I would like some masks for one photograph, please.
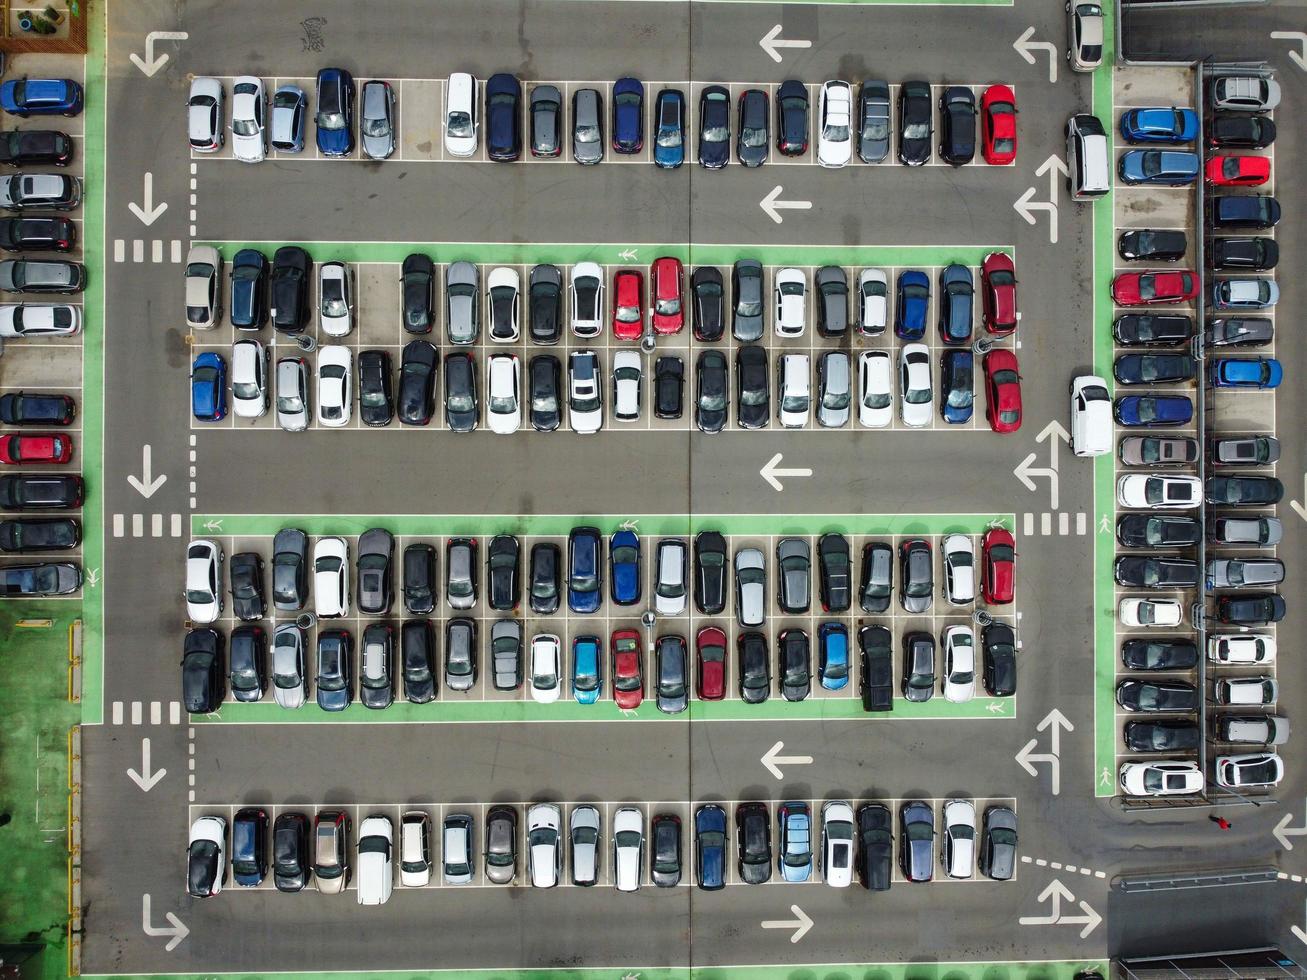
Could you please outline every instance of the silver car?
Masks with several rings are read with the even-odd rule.
[[[849,355],[841,350],[824,353],[818,360],[818,395],[816,416],[818,424],[823,427],[836,428],[846,425],[850,417],[851,393],[851,380]]]
[[[456,691],[468,691],[475,685],[477,671],[476,628],[473,620],[460,617],[448,621],[446,629],[445,660],[445,685],[447,690]]]
[[[362,88],[360,129],[362,148],[367,157],[374,160],[384,160],[392,155],[396,146],[394,120],[395,97],[393,88],[386,81],[372,80],[365,83]]]
[[[449,343],[457,345],[468,345],[476,343],[479,334],[480,316],[480,298],[479,271],[473,263],[458,260],[449,266],[446,275],[447,326]]]
[[[515,620],[501,619],[494,622],[490,635],[490,653],[492,662],[493,682],[495,689],[507,691],[517,689],[522,684],[522,628],[520,622]]]
[[[283,708],[294,709],[301,707],[307,699],[308,687],[305,670],[304,637],[302,630],[293,623],[283,623],[275,630],[272,646],[272,683],[275,703]]]
[[[655,609],[661,615],[679,616],[685,612],[687,601],[687,562],[688,551],[685,541],[678,539],[664,539],[658,544],[655,599]]]
[[[602,127],[603,110],[600,93],[595,89],[583,88],[573,94],[573,156],[578,164],[597,164],[603,160],[604,146]]]
[[[222,294],[221,285],[223,260],[217,249],[211,246],[197,245],[189,250],[186,261],[184,293],[186,324],[193,329],[213,329],[222,316]]]
[[[570,814],[569,829],[572,883],[578,886],[591,886],[596,883],[598,874],[601,832],[600,813],[595,807],[587,805],[575,806]]]
[[[741,627],[758,627],[764,623],[766,611],[766,581],[765,558],[761,550],[754,548],[744,548],[737,550],[734,560],[735,569],[737,616]]]
[[[1280,560],[1271,558],[1233,558],[1208,560],[1206,573],[1208,589],[1225,588],[1248,588],[1274,586],[1285,580],[1285,566]]]
[[[308,373],[305,360],[296,356],[278,359],[276,373],[276,409],[278,426],[285,431],[302,431],[308,428],[310,416]]]

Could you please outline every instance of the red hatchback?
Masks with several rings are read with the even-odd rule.
[[[723,630],[717,627],[704,627],[699,630],[696,637],[696,645],[698,664],[698,695],[701,700],[721,700],[725,697],[726,647],[727,639]]]
[[[652,296],[652,322],[654,331],[659,334],[677,334],[684,326],[683,297],[683,269],[681,261],[673,257],[660,257],[655,260],[651,268]]]
[[[1006,604],[1013,602],[1015,575],[1015,542],[1012,534],[1004,528],[990,528],[982,538],[982,597],[987,604]]]
[[[1254,156],[1216,156],[1208,159],[1206,166],[1206,180],[1216,186],[1258,186],[1266,183],[1270,177],[1270,161],[1268,157]]]
[[[1022,411],[1019,366],[1015,354],[1005,349],[990,350],[984,357],[983,362],[987,396],[986,417],[992,430],[997,433],[1008,434],[1016,431],[1021,427]]]
[[[1015,267],[1012,257],[1004,252],[993,252],[984,257],[981,268],[982,290],[982,322],[988,332],[995,335],[1007,335],[1014,331],[1020,318],[1017,306]]]
[[[1197,276],[1188,271],[1156,271],[1122,273],[1112,281],[1111,292],[1113,300],[1119,305],[1124,306],[1179,303],[1197,298],[1199,287]]]
[[[52,434],[34,434],[30,435],[10,435],[0,436],[0,462],[9,464],[28,463],[66,463],[71,460],[73,448],[72,440],[69,436]]]
[[[643,680],[640,633],[633,629],[620,629],[614,631],[611,636],[613,669],[613,699],[620,709],[635,709],[641,705],[643,698]]]
[[[1017,137],[1015,96],[1011,88],[1005,85],[990,85],[983,93],[981,99],[982,156],[986,162],[992,165],[1006,165],[1014,162],[1017,154]]]
[[[641,272],[632,270],[620,270],[614,276],[612,326],[615,338],[626,340],[639,340],[643,333],[644,318],[643,303],[643,277]]]

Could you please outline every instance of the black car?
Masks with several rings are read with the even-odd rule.
[[[809,100],[805,83],[795,79],[786,79],[778,88],[776,98],[777,149],[784,156],[801,156],[807,151],[809,136]]]
[[[1219,477],[1208,477],[1205,483],[1205,500],[1210,505],[1261,507],[1274,505],[1282,499],[1284,492],[1283,484],[1277,478],[1264,476],[1223,476]]]
[[[665,419],[679,419],[683,412],[684,363],[681,357],[674,355],[659,356],[655,362],[654,383],[654,410],[656,418]]]
[[[551,264],[538,264],[533,267],[529,275],[528,303],[529,334],[532,342],[542,344],[556,344],[561,337],[563,316],[563,277],[558,267]]]
[[[1274,337],[1274,325],[1269,317],[1229,317],[1212,319],[1207,321],[1204,341],[1207,347],[1239,347],[1250,348],[1266,346],[1271,343]]]
[[[81,542],[81,528],[78,520],[63,518],[29,518],[0,521],[0,551],[16,553],[64,550],[76,547]]]
[[[933,879],[934,836],[934,810],[930,803],[919,800],[910,800],[900,805],[900,867],[905,877],[911,882],[925,882]]]
[[[929,610],[933,600],[933,558],[930,544],[926,539],[914,538],[900,543],[900,604],[906,612],[919,614]]]
[[[970,350],[947,350],[941,355],[940,390],[940,416],[947,422],[961,423],[970,420],[974,407],[974,353]]]
[[[817,270],[814,279],[818,331],[821,337],[835,337],[844,335],[848,331],[849,319],[849,289],[845,271],[840,266],[824,266]]]
[[[1116,530],[1117,539],[1124,547],[1137,548],[1174,548],[1195,546],[1201,541],[1202,531],[1199,521],[1195,518],[1145,513],[1128,513],[1118,519]]]
[[[11,130],[6,132],[0,132],[0,162],[18,167],[36,164],[49,164],[57,166],[67,166],[73,158],[73,141],[69,135],[58,131],[44,130]]]
[[[1191,380],[1196,372],[1193,359],[1184,354],[1132,354],[1119,355],[1113,364],[1113,376],[1119,385],[1140,385],[1173,384]]]
[[[299,246],[283,246],[274,253],[269,286],[269,303],[274,328],[287,333],[298,333],[303,331],[307,325],[309,313],[308,290],[312,260],[308,253]]]
[[[654,815],[651,822],[651,859],[650,869],[651,879],[656,887],[674,887],[680,883],[682,870],[681,820],[677,815],[663,813]]]
[[[231,860],[234,882],[241,887],[254,887],[262,883],[267,871],[267,852],[268,820],[266,811],[256,807],[243,807],[235,813],[232,825],[232,838]]]
[[[914,702],[923,702],[931,699],[936,683],[936,651],[935,640],[931,634],[919,631],[911,631],[904,635],[904,667],[902,683],[902,693],[906,700]]]
[[[974,159],[975,152],[977,108],[973,92],[968,86],[950,86],[945,88],[939,102],[940,118],[940,154],[944,160],[954,166],[966,165]]]
[[[435,642],[434,632],[429,619],[408,620],[401,626],[401,643],[403,663],[403,688],[405,697],[410,703],[419,704],[434,700],[437,693],[434,650]]]
[[[1276,139],[1276,127],[1274,122],[1265,115],[1221,111],[1213,113],[1207,129],[1210,146],[1227,148],[1258,149],[1269,147]]]
[[[655,648],[656,694],[656,704],[659,711],[670,714],[682,712],[687,708],[689,687],[687,646],[683,637],[676,635],[664,635],[659,637]]]
[[[401,302],[403,326],[406,331],[417,334],[426,334],[432,330],[434,319],[433,315],[436,276],[434,263],[426,254],[412,253],[404,258],[401,268]]]
[[[312,872],[309,851],[309,827],[307,818],[301,812],[280,813],[273,822],[272,839],[272,867],[275,886],[278,891],[292,893],[302,890],[308,882]]]
[[[416,425],[428,425],[434,413],[434,398],[437,368],[438,352],[434,345],[424,340],[413,340],[404,347],[401,361],[397,403],[397,414],[401,424]]]
[[[822,535],[817,542],[819,581],[819,595],[823,610],[829,612],[845,612],[851,607],[851,564],[848,540],[842,534],[831,532]]]
[[[356,562],[358,579],[357,603],[361,613],[372,615],[384,615],[389,613],[393,599],[393,563],[394,537],[388,530],[381,528],[372,528],[363,532],[358,541]]]
[[[50,474],[15,474],[0,476],[0,508],[17,511],[69,509],[81,506],[84,493],[84,483],[81,477]]]
[[[1127,640],[1122,644],[1121,657],[1124,666],[1133,670],[1186,670],[1194,668],[1198,661],[1198,646],[1191,640],[1174,638],[1168,639],[1150,639],[1136,638]]]
[[[561,551],[558,545],[546,542],[533,544],[530,555],[530,580],[529,603],[532,612],[541,615],[551,615],[558,611],[560,600],[560,585]]]
[[[1178,346],[1187,342],[1193,334],[1194,327],[1192,316],[1177,314],[1124,314],[1113,322],[1113,335],[1117,343],[1123,346]]]
[[[697,532],[694,542],[694,579],[693,588],[695,605],[702,614],[710,616],[720,615],[725,608],[727,597],[727,572],[729,563],[725,537],[714,529]]]
[[[704,433],[720,432],[726,424],[729,398],[727,361],[725,354],[714,349],[700,352],[696,365],[695,424]],[[766,409],[762,413],[765,420]]]
[[[1264,625],[1282,620],[1288,610],[1282,596],[1274,593],[1249,593],[1240,596],[1230,595],[1218,597],[1215,608],[1215,617],[1221,624],[1256,626]]]
[[[1127,747],[1135,752],[1172,752],[1196,750],[1200,744],[1199,727],[1193,722],[1175,720],[1149,721],[1131,721],[1124,726],[1124,740]]]
[[[766,701],[770,695],[771,684],[770,661],[765,634],[755,631],[744,631],[738,635],[737,644],[740,698],[746,703],[754,704]]]
[[[499,611],[509,611],[516,608],[520,600],[520,545],[516,537],[510,534],[498,534],[491,539],[487,548],[487,566],[488,602],[491,609]]]
[[[1219,237],[1211,240],[1207,252],[1210,263],[1215,270],[1269,271],[1277,266],[1279,254],[1277,243],[1272,239],[1264,237]]]
[[[535,431],[555,431],[561,423],[561,410],[559,396],[561,381],[561,363],[555,355],[541,354],[532,357],[529,363],[530,422]]]
[[[1116,702],[1127,711],[1154,712],[1186,712],[1198,710],[1203,703],[1194,684],[1180,681],[1147,681],[1127,678],[1116,687]]]
[[[70,425],[76,417],[76,403],[72,397],[65,395],[30,394],[20,391],[0,395],[0,423],[17,426],[30,425]]]
[[[563,116],[562,97],[557,87],[550,85],[536,85],[531,89],[529,105],[530,149],[533,157],[553,158],[561,155]]]
[[[241,552],[232,555],[229,564],[229,568],[234,614],[242,621],[260,621],[266,614],[266,605],[263,581],[263,559],[259,554],[251,552]]]
[[[767,804],[759,802],[748,802],[737,805],[735,817],[737,833],[737,874],[745,884],[761,884],[770,880],[772,864],[771,855],[771,830]]]
[[[763,268],[760,262],[754,259],[739,259],[732,266],[732,292],[734,299],[732,314],[732,332],[735,339],[742,342],[758,341],[762,339],[764,327]]]
[[[737,145],[737,155],[742,165],[749,167],[759,167],[767,161],[770,138],[768,129],[769,125],[770,107],[767,93],[761,89],[746,89],[739,98],[739,118],[740,126]]]
[[[1116,583],[1124,587],[1138,588],[1181,589],[1196,587],[1200,581],[1198,562],[1192,560],[1167,557],[1139,556],[1119,556],[1114,561],[1113,570]]]
[[[861,696],[864,710],[869,712],[892,711],[893,691],[892,635],[886,627],[878,625],[862,625],[858,630],[861,664]]]
[[[730,96],[727,89],[719,85],[710,85],[701,90],[699,104],[699,119],[700,123],[698,141],[699,164],[706,169],[721,169],[728,164],[730,153]]]
[[[232,694],[237,701],[254,702],[261,700],[267,681],[267,634],[260,626],[242,625],[234,629],[231,634],[229,653],[229,675]],[[234,569],[236,555],[232,560]]]
[[[21,597],[40,597],[68,595],[77,591],[82,586],[83,576],[79,566],[69,562],[41,562],[28,564],[17,564],[0,567],[0,596]]]
[[[765,347],[749,344],[738,347],[736,355],[737,420],[741,428],[754,429],[767,427],[770,411],[769,406],[768,355]]]
[[[393,417],[392,372],[390,352],[379,349],[370,349],[359,352],[358,359],[360,418],[366,425],[379,427],[388,425]]]
[[[1187,236],[1183,231],[1169,230],[1140,229],[1121,233],[1118,243],[1118,253],[1122,259],[1130,261],[1157,261],[1174,262],[1183,258],[1187,249]]]
[[[993,697],[1009,697],[1016,693],[1017,680],[1015,635],[1008,625],[999,621],[994,621],[985,626],[982,631],[983,685],[986,692]]]
[[[694,338],[703,341],[719,341],[723,335],[725,324],[725,314],[723,280],[720,270],[712,266],[697,266],[691,277],[691,285]]]
[[[778,639],[778,656],[782,695],[788,701],[802,701],[808,697],[811,687],[811,668],[810,645],[808,634],[803,629],[787,629],[780,633]]]
[[[215,712],[224,700],[226,679],[224,667],[224,640],[222,634],[211,628],[194,628],[185,635],[182,664],[182,700],[186,711],[194,714]]]
[[[1269,229],[1277,224],[1281,216],[1281,206],[1274,197],[1249,195],[1245,196],[1216,196],[1208,199],[1208,224],[1212,229],[1243,228]]]
[[[262,330],[267,318],[267,295],[269,272],[269,264],[265,255],[257,249],[247,248],[238,251],[232,259],[230,274],[230,317],[232,325],[240,329]]]
[[[431,545],[422,543],[413,543],[406,546],[403,555],[403,583],[405,607],[409,613],[417,615],[429,614],[434,611],[437,596],[436,589],[436,560],[435,549]]]
[[[316,664],[316,698],[319,708],[326,711],[342,711],[349,707],[353,696],[353,638],[346,630],[320,630],[317,637]]]
[[[488,158],[494,161],[505,162],[517,160],[521,156],[522,141],[521,104],[522,100],[521,83],[514,75],[507,73],[496,73],[487,80],[485,88],[486,145]]]
[[[866,163],[879,163],[888,155],[890,143],[891,109],[890,89],[888,83],[882,80],[868,80],[861,82],[859,100],[859,120],[857,152],[861,160]]]
[[[913,80],[902,83],[899,94],[899,146],[898,155],[901,163],[911,166],[921,166],[930,159],[932,136],[932,101],[930,84],[923,81]]]
[[[273,571],[273,582],[272,587],[274,608],[283,611],[297,611],[303,609],[308,593],[308,538],[304,531],[296,528],[283,528],[274,536],[272,565]]]
[[[857,872],[860,884],[866,889],[873,891],[885,891],[891,888],[893,839],[892,832],[892,815],[889,807],[879,803],[867,803],[857,810],[858,854]]]
[[[893,549],[885,542],[871,542],[863,546],[859,596],[860,609],[868,613],[882,613],[889,609],[893,587],[893,574],[894,560]]]
[[[473,356],[469,353],[457,352],[444,355],[444,405],[446,424],[452,432],[470,432],[476,430],[479,413],[478,408],[476,374]]]
[[[17,217],[0,219],[0,249],[11,252],[42,251],[68,252],[77,244],[77,228],[70,219],[59,217]]]

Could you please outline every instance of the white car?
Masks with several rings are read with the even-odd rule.
[[[231,374],[232,407],[235,416],[245,418],[258,418],[267,413],[269,403],[268,366],[268,352],[260,342],[253,340],[243,340],[235,343],[232,351]]]
[[[349,424],[352,411],[352,352],[349,347],[337,345],[319,347],[317,365],[317,420],[319,425],[330,427],[342,427]]]
[[[1216,783],[1220,786],[1228,788],[1263,787],[1274,787],[1283,779],[1285,767],[1282,759],[1275,753],[1260,752],[1247,754],[1217,756],[1215,770]]]
[[[474,858],[473,821],[471,815],[462,813],[452,813],[445,816],[442,829],[442,879],[445,884],[468,884],[474,880]]]
[[[950,799],[944,805],[942,815],[943,829],[941,851],[941,863],[948,877],[956,879],[967,879],[972,877],[975,857],[976,817],[974,805],[968,800]]]
[[[819,97],[817,160],[822,166],[830,168],[844,167],[850,160],[852,148],[851,126],[852,92],[849,84],[841,80],[830,80],[823,84]]]
[[[861,425],[870,428],[884,428],[892,422],[893,411],[892,370],[890,354],[886,351],[863,351],[859,356],[859,390],[858,417]]]
[[[793,268],[783,268],[776,272],[774,278],[775,313],[774,329],[777,336],[784,337],[800,337],[804,333],[806,321],[806,278],[801,270]]]
[[[661,616],[679,616],[685,612],[687,605],[687,580],[688,552],[685,541],[678,539],[664,539],[659,542],[657,552],[655,592],[655,610]]]
[[[185,596],[188,618],[192,623],[202,625],[215,622],[224,610],[223,574],[224,552],[216,542],[208,539],[198,539],[191,542],[187,549],[185,572]]]
[[[828,801],[823,804],[821,812],[822,822],[821,870],[827,886],[839,888],[849,887],[852,880],[854,851],[854,815],[852,807],[846,801]]]
[[[264,88],[260,79],[252,76],[239,76],[234,79],[233,85],[231,130],[232,134],[232,150],[234,158],[249,163],[259,163],[265,158],[267,133],[265,121],[266,105]]]
[[[2,304],[0,308],[0,338],[44,337],[49,336],[72,336],[80,332],[82,320],[80,307],[63,304]]]
[[[859,314],[858,328],[861,333],[868,336],[880,335],[886,330],[888,315],[888,276],[882,268],[866,268],[860,273],[858,280]]]
[[[323,333],[331,337],[345,337],[352,331],[354,302],[353,293],[353,276],[344,263],[328,262],[320,264],[318,278],[320,326]]]
[[[361,905],[384,905],[391,896],[393,885],[393,826],[388,816],[370,815],[360,822],[358,832],[355,878],[357,903]]]
[[[444,143],[446,151],[455,157],[470,157],[476,153],[478,146],[478,82],[470,73],[457,72],[450,75],[445,90]]]
[[[572,267],[570,282],[571,316],[571,329],[576,336],[588,338],[599,335],[603,330],[605,310],[604,302],[605,286],[603,269],[595,262],[581,262]]]
[[[1174,760],[1170,761],[1128,762],[1121,765],[1119,772],[1120,787],[1127,796],[1168,796],[1194,794],[1202,791],[1205,784],[1204,775],[1195,762]]]
[[[225,818],[217,816],[200,816],[191,826],[188,845],[187,890],[192,897],[209,897],[220,894],[226,874],[226,838],[227,822]]]
[[[595,433],[602,427],[603,416],[601,368],[597,354],[589,350],[574,351],[569,354],[568,383],[569,387],[568,408],[568,424],[573,432],[585,434]]]
[[[630,422],[639,420],[641,412],[641,392],[642,372],[641,359],[638,352],[623,350],[614,354],[612,363],[613,405],[614,417],[619,421]]]
[[[954,625],[946,628],[943,635],[944,654],[942,692],[946,700],[957,703],[970,701],[975,696],[975,643],[973,630],[970,626]]]
[[[1134,627],[1177,627],[1182,622],[1183,612],[1179,602],[1167,599],[1122,598],[1119,605],[1118,616],[1122,625]]]
[[[1268,676],[1257,676],[1253,677],[1219,678],[1214,687],[1215,702],[1220,705],[1237,705],[1266,706],[1275,704],[1278,699],[1278,683],[1276,679]]]
[[[807,425],[811,403],[809,355],[805,354],[783,354],[780,359],[777,372],[777,418],[783,428],[801,428]]]
[[[424,811],[406,811],[401,818],[400,863],[400,872],[401,884],[405,887],[423,887],[430,883],[432,865],[430,857],[430,816]]]
[[[516,343],[520,336],[519,314],[520,298],[520,276],[515,268],[500,266],[491,270],[486,280],[489,311],[489,339],[495,343]]]
[[[643,816],[639,808],[627,806],[616,809],[612,825],[614,885],[618,891],[633,892],[640,889],[644,847]]]
[[[303,631],[294,623],[280,623],[275,631],[272,643],[272,685],[275,703],[282,708],[297,709],[303,706],[307,698]]]
[[[531,645],[531,661],[530,692],[533,699],[539,703],[553,703],[559,700],[562,685],[560,663],[560,638],[553,634],[538,634],[533,637]]]
[[[189,143],[192,151],[204,153],[216,152],[222,148],[225,138],[223,126],[225,96],[221,81],[212,77],[198,76],[192,79],[187,104],[187,124]]]
[[[1128,474],[1119,478],[1117,486],[1117,500],[1120,507],[1148,509],[1189,509],[1201,507],[1203,503],[1203,483],[1198,477],[1190,476],[1155,474]]]
[[[1071,386],[1071,447],[1076,456],[1104,455],[1113,449],[1113,429],[1112,402],[1105,379],[1092,375],[1082,375],[1074,378]]]
[[[1209,635],[1207,647],[1208,659],[1215,663],[1235,665],[1260,665],[1270,663],[1276,659],[1277,647],[1275,638],[1269,634],[1259,633]]]
[[[596,807],[580,804],[572,809],[569,822],[569,838],[573,884],[581,886],[593,885],[597,881],[601,832],[600,814]]]
[[[532,887],[545,888],[554,887],[558,882],[561,869],[561,833],[562,821],[559,806],[552,804],[536,804],[529,808],[527,814],[527,845],[529,876]]]
[[[347,543],[340,537],[330,536],[321,538],[315,543],[313,553],[313,577],[314,611],[319,618],[344,617],[349,613],[349,556]]]
[[[925,427],[931,425],[933,396],[929,348],[925,344],[911,343],[903,346],[900,351],[900,419],[906,425],[912,427]]]
[[[493,433],[510,434],[516,432],[521,424],[521,407],[519,375],[519,357],[511,354],[498,354],[489,356],[487,364],[487,423]]]
[[[205,330],[214,328],[222,316],[222,293],[221,284],[223,260],[217,249],[211,246],[197,245],[190,248],[187,255],[184,285],[184,302],[187,327]]]
[[[950,534],[945,537],[940,545],[945,571],[944,598],[953,605],[965,605],[975,601],[975,573],[974,550],[971,536],[963,534]]]

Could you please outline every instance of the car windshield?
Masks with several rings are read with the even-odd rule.
[[[962,409],[972,407],[974,398],[973,392],[969,386],[965,387],[960,385],[952,388],[949,393],[947,403],[949,407]]]
[[[722,142],[728,139],[729,134],[728,129],[729,110],[726,106],[726,97],[707,99],[704,115],[706,119],[710,116],[718,114],[713,109],[722,109],[720,124],[712,125],[705,125],[701,133],[701,139],[705,142]]]
[[[849,128],[847,124],[828,124],[823,127],[823,138],[828,141],[837,143],[846,142],[849,138]]]
[[[259,398],[261,394],[261,388],[256,382],[238,382],[233,384],[233,396],[242,400],[251,400]]]
[[[450,393],[447,397],[447,409],[452,412],[461,413],[471,411],[475,405],[470,391],[457,391]]]
[[[701,393],[699,401],[700,407],[706,411],[723,411],[726,407],[726,396],[724,392],[717,393]],[[752,404],[752,402],[744,402],[747,404]]]
[[[673,315],[679,313],[681,309],[681,304],[679,296],[668,298],[661,298],[657,300],[655,308],[657,313],[661,315]]]
[[[909,122],[904,126],[902,135],[904,139],[911,140],[917,140],[926,139],[929,134],[929,121],[920,121],[918,122]]]
[[[451,136],[462,138],[467,138],[473,135],[472,119],[468,113],[461,111],[454,111],[449,113],[447,121],[447,133]]]
[[[319,113],[317,117],[317,128],[324,130],[339,130],[345,128],[345,122],[343,114],[331,112],[332,113]]]
[[[255,120],[251,119],[238,119],[234,118],[232,124],[232,129],[233,135],[250,137],[259,135],[261,128]]]
[[[343,280],[331,278],[322,280],[321,289],[321,305],[323,315],[333,317],[342,317],[348,315],[348,307],[344,293]]]
[[[740,397],[741,405],[756,406],[765,404],[767,400],[768,394],[765,388],[760,387],[756,388],[745,388],[741,390]]]
[[[598,126],[593,124],[580,124],[578,123],[575,128],[574,138],[577,143],[589,144],[598,142],[600,138]]]
[[[669,122],[665,121],[659,130],[656,141],[658,146],[668,148],[676,148],[682,146],[682,139],[681,130],[678,124],[673,120]]]

